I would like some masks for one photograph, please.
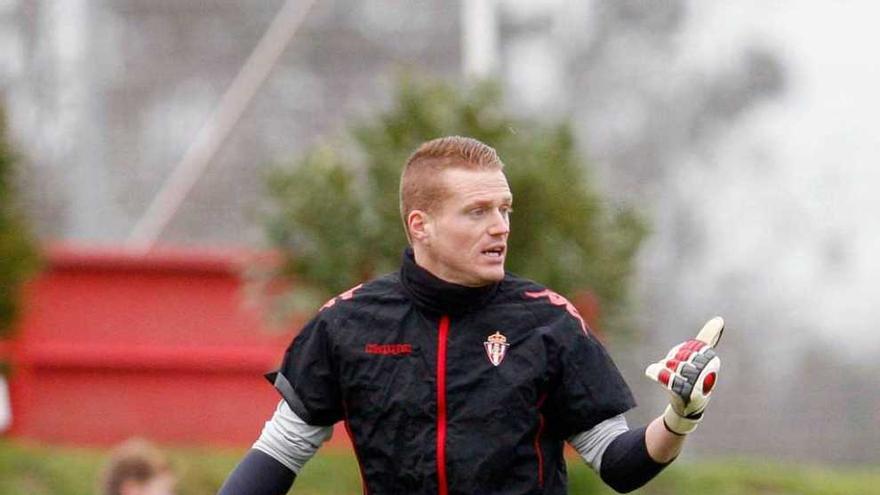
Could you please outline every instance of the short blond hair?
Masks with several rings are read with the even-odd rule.
[[[442,182],[436,179],[441,172],[448,169],[501,170],[504,166],[495,149],[474,138],[458,136],[446,136],[422,143],[408,159],[401,175],[399,196],[401,217],[408,237],[407,215],[413,210],[432,211],[444,200],[448,192]]]
[[[122,444],[113,451],[102,473],[100,491],[101,495],[120,495],[124,482],[133,481],[140,483],[145,483],[161,475],[172,472],[171,466],[160,450],[147,441],[139,439],[132,439]]]

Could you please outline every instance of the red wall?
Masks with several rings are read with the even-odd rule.
[[[253,442],[280,398],[261,375],[278,365],[295,329],[268,331],[258,309],[246,306],[239,274],[250,257],[244,253],[228,251],[161,250],[141,258],[120,250],[57,246],[48,250],[46,270],[26,290],[24,313],[14,340],[6,345],[12,367],[10,386],[13,422],[8,435],[54,443],[86,445],[108,445],[136,435],[164,443],[245,446]],[[334,441],[344,438],[337,430]]]

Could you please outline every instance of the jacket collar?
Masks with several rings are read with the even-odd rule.
[[[494,297],[500,284],[496,283],[479,287],[468,287],[442,280],[415,263],[413,250],[410,246],[403,252],[400,277],[403,286],[414,302],[419,308],[433,313],[454,315],[461,314],[483,307]]]

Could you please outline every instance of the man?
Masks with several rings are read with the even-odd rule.
[[[411,248],[405,250],[400,270],[359,286],[329,301],[293,341],[278,372],[269,377],[284,399],[254,446],[221,488],[220,494],[285,494],[302,466],[330,434],[333,423],[344,421],[359,460],[365,494],[565,494],[567,486],[562,444],[567,440],[612,488],[629,492],[650,480],[678,455],[686,434],[696,428],[713,387],[719,363],[712,350],[724,324],[718,319],[711,320],[698,339],[676,346],[664,359],[648,368],[647,374],[667,388],[673,399],[666,412],[644,428],[629,430],[622,414],[635,405],[629,389],[601,345],[592,336],[576,309],[563,297],[531,281],[504,273],[513,197],[495,150],[472,138],[446,137],[423,143],[407,161],[400,182],[401,215]]]

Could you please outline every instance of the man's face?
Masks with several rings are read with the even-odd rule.
[[[433,211],[425,214],[425,235],[416,252],[416,260],[418,264],[443,280],[467,286],[483,286],[503,279],[512,197],[506,178],[501,170],[485,170],[447,169],[437,178],[443,182],[447,192],[445,200]]]

